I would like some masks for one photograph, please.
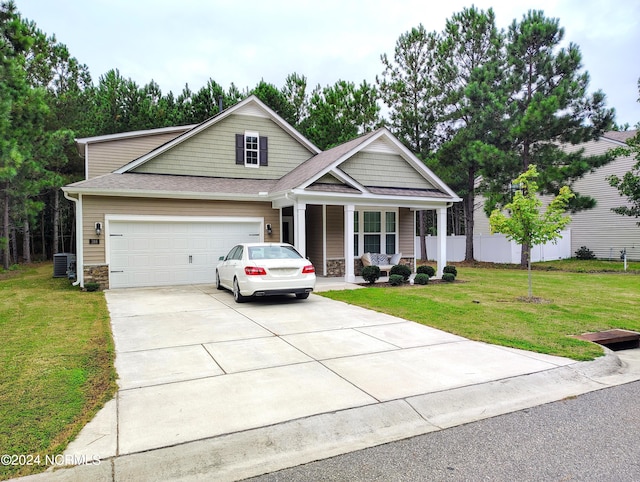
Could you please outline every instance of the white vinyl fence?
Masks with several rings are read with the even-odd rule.
[[[492,235],[474,235],[474,256],[476,261],[502,263],[520,264],[521,248],[517,243],[507,240],[505,236],[500,234]],[[557,244],[549,243],[534,246],[531,251],[531,262],[571,258],[571,233],[569,229],[561,232],[562,237],[557,240]],[[447,261],[454,262],[464,261],[465,255],[465,236],[447,236]],[[426,236],[427,260],[435,260],[437,253],[437,238],[433,236]],[[415,238],[415,256],[420,257],[420,237]]]

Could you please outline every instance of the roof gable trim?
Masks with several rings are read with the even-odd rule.
[[[337,159],[330,165],[313,176],[298,187],[305,188],[326,174],[332,172],[339,171],[338,166],[357,153],[368,150],[372,151],[376,151],[380,150],[381,146],[390,144],[394,147],[393,152],[396,152],[433,186],[452,197],[456,200],[460,199],[445,183],[401,143],[387,128],[383,127],[377,131],[371,136]],[[392,150],[385,148],[384,152],[392,152]],[[367,189],[363,187],[364,193]]]
[[[192,137],[233,114],[260,116],[255,112],[263,112],[265,117],[272,120],[283,129],[313,153],[317,154],[321,152],[320,150],[276,113],[259,100],[256,96],[253,95],[225,110],[213,117],[195,126],[181,135],[120,168],[114,172],[120,174],[128,172],[134,169]]]

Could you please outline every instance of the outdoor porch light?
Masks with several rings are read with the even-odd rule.
[[[270,224],[266,224],[266,231],[268,235],[272,235],[272,225]]]
[[[96,222],[95,225],[95,232],[97,236],[101,236],[100,235],[102,231],[102,225],[100,222]]]

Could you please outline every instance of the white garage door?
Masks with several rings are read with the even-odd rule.
[[[215,268],[219,257],[225,255],[234,246],[239,243],[260,241],[261,224],[255,221],[239,222],[175,222],[119,221],[111,220],[109,224],[109,273],[110,288],[136,287],[204,283],[213,283],[215,279]]]

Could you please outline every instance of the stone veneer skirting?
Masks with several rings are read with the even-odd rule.
[[[99,284],[101,290],[109,289],[109,269],[108,265],[84,266],[84,283],[95,282]],[[345,262],[343,258],[338,259],[327,259],[327,277],[341,277],[345,276]],[[361,276],[363,266],[360,258],[354,259],[354,270],[356,276]],[[414,258],[402,257],[400,263],[411,267],[412,271],[414,270]]]
[[[99,283],[101,291],[109,288],[109,269],[108,265],[95,265],[93,266],[85,266],[83,272],[84,270],[84,284],[92,282]]]
[[[327,277],[340,277],[345,276],[345,263],[343,258],[339,259],[327,259]],[[354,272],[355,276],[361,276],[363,266],[360,258],[356,258],[354,261]],[[415,262],[414,258],[402,257],[400,263],[411,267],[412,271],[414,270]]]

